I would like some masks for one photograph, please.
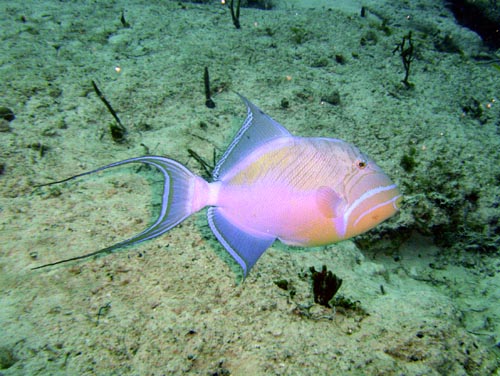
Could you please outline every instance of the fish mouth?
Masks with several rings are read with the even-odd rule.
[[[347,225],[347,230],[346,237],[354,236],[364,232],[374,227],[383,221],[394,215],[400,208],[402,200],[402,196],[397,186],[393,183],[386,185],[381,185],[366,191],[348,207],[344,215],[344,220]]]

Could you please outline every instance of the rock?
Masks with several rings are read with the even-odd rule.
[[[0,132],[10,132],[11,130],[9,122],[5,119],[4,118],[0,118]]]
[[[7,121],[11,121],[15,119],[15,116],[12,110],[6,107],[0,106],[0,118],[1,118]]]

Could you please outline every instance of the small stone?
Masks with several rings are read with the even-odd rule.
[[[0,132],[10,132],[11,130],[9,122],[6,119],[0,118]]]
[[[6,370],[12,367],[18,360],[17,356],[15,354],[13,349],[6,346],[1,346],[0,349],[0,369],[2,370]]]
[[[15,119],[15,116],[12,110],[6,107],[0,106],[0,118],[4,119],[7,121],[11,121]]]
[[[340,54],[337,54],[336,56],[335,54],[335,58],[336,62],[342,65],[346,63],[346,60],[344,56]]]
[[[336,90],[335,90],[330,93],[322,96],[321,101],[324,102],[328,103],[335,106],[340,105],[341,102],[340,97],[340,93]]]

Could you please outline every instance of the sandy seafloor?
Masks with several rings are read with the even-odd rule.
[[[296,135],[340,137],[370,154],[401,187],[406,197],[404,208],[388,225],[404,223],[417,194],[405,189],[424,168],[409,172],[401,167],[401,158],[411,144],[418,152],[419,166],[429,165],[446,149],[446,165],[465,164],[481,192],[495,192],[499,187],[482,183],[498,163],[500,71],[472,57],[495,52],[485,50],[478,35],[456,24],[452,14],[437,1],[365,1],[367,17],[360,17],[361,2],[280,2],[274,10],[241,9],[241,30],[234,29],[227,8],[217,4],[206,5],[151,0],[145,1],[2,1],[0,5],[0,69],[1,105],[12,109],[17,119],[3,125],[0,134],[0,287],[0,375],[155,375],[188,373],[210,375],[500,375],[500,263],[497,253],[456,253],[435,246],[431,238],[415,232],[396,249],[360,250],[352,240],[315,250],[293,249],[276,244],[264,254],[243,284],[219,255],[221,248],[209,231],[203,212],[161,237],[107,256],[35,271],[31,267],[97,250],[139,232],[156,217],[160,175],[132,166],[56,186],[34,189],[34,185],[67,177],[111,162],[148,153],[170,156],[202,174],[199,164],[188,156],[189,147],[211,162],[214,148],[220,156],[247,113],[234,91],[242,93]],[[308,268],[324,265],[344,280],[339,294],[360,304],[366,314],[314,305]],[[408,90],[401,83],[404,73],[401,59],[392,49],[411,30],[416,50],[410,78],[415,87]],[[107,128],[114,120],[92,90],[91,81],[95,80],[128,129],[126,143],[114,143]],[[216,109],[204,106],[203,68],[209,67]],[[480,122],[462,110],[466,99],[474,98],[484,112]],[[461,51],[436,51],[436,38],[451,36]],[[340,105],[325,104],[320,100],[338,90]],[[288,279],[296,294],[279,288],[274,281]],[[122,10],[130,28],[123,27],[120,19]]]

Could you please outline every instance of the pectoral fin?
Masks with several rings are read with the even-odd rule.
[[[320,212],[327,218],[336,218],[342,216],[345,205],[345,200],[336,192],[331,188],[324,186],[322,186],[316,190],[316,200],[317,206]]]

